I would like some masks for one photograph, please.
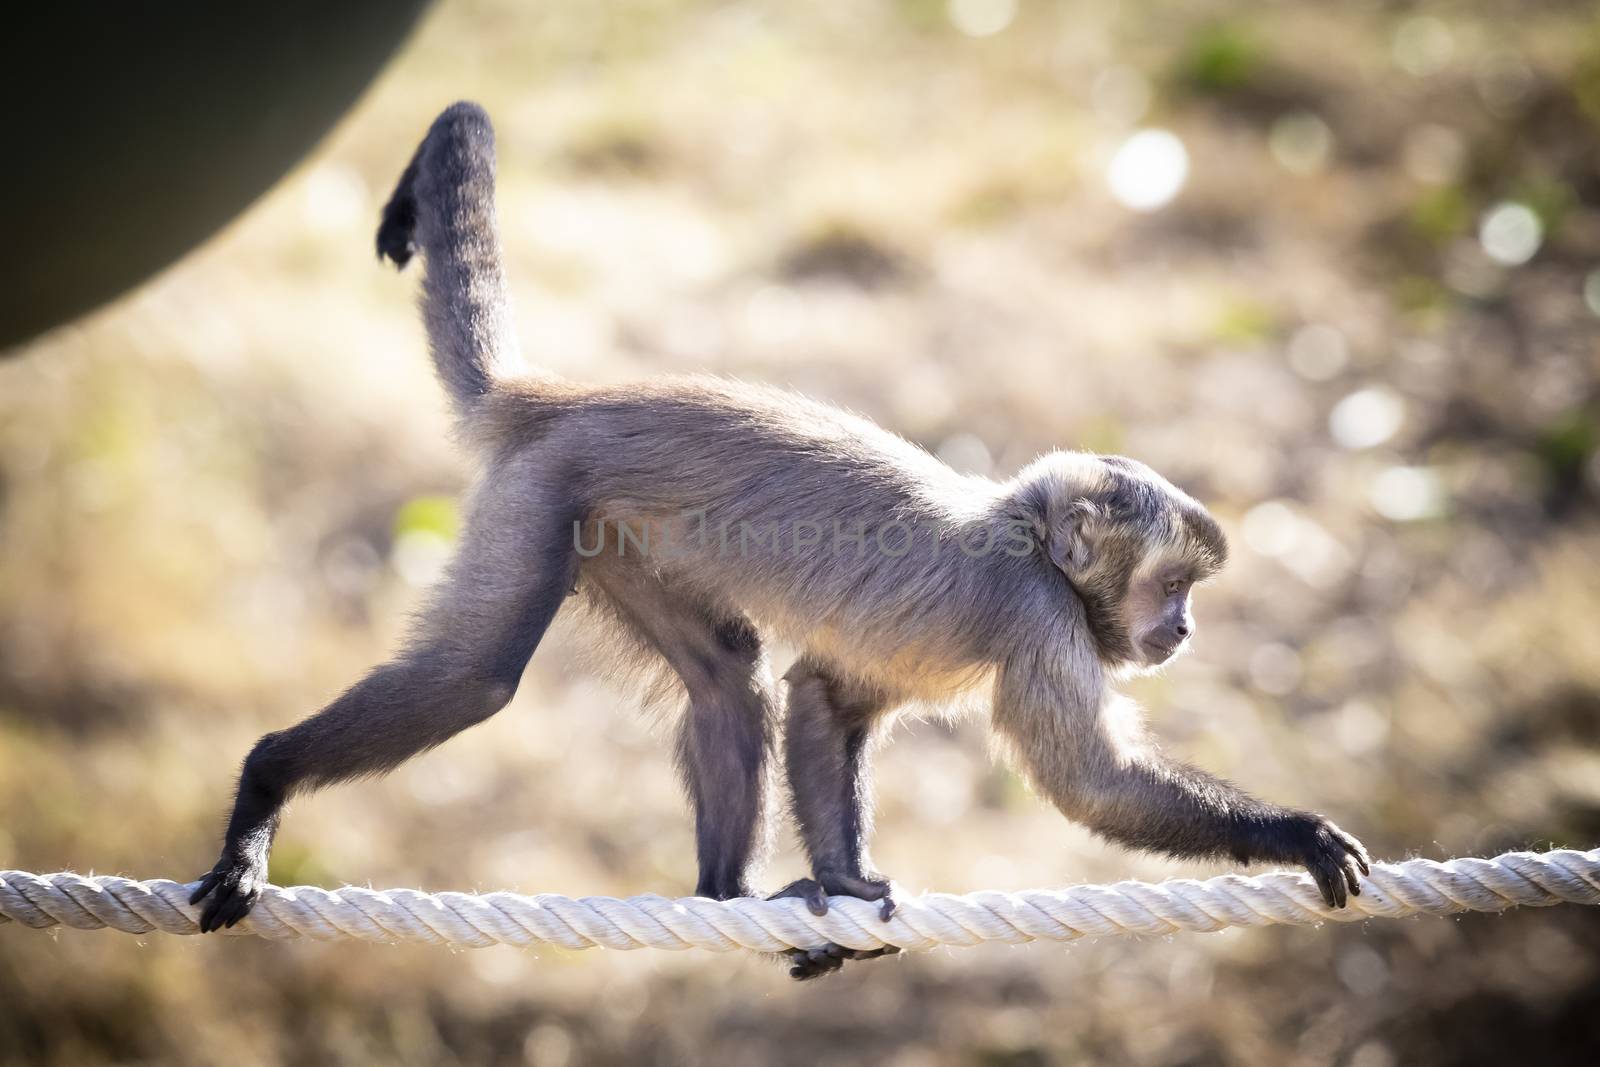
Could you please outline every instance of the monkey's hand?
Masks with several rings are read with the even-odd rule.
[[[1359,874],[1370,874],[1369,854],[1358,840],[1321,816],[1308,813],[1295,813],[1290,832],[1296,840],[1293,849],[1297,861],[1305,865],[1317,885],[1326,904],[1331,908],[1343,908],[1350,896],[1361,894]]]
[[[246,849],[241,851],[225,850],[215,867],[202,878],[188,901],[192,905],[207,900],[199,919],[199,930],[204,933],[233,926],[246,916],[258,898],[262,887],[267,884],[267,856],[264,850]]]

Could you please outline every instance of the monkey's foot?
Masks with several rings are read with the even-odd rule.
[[[852,875],[827,869],[818,870],[815,878],[803,878],[795,880],[767,899],[798,898],[804,900],[812,913],[819,916],[827,913],[829,896],[847,896],[869,901],[880,901],[880,918],[886,922],[893,916],[897,903],[894,898],[894,885],[887,879]]]
[[[869,901],[881,900],[880,915],[885,922],[892,917],[895,907],[892,883],[885,879],[873,879],[844,875],[827,870],[818,872],[818,877],[796,879],[766,899],[798,898],[804,900],[812,914],[823,915],[828,911],[828,895],[854,896]],[[804,981],[839,971],[846,960],[867,960],[901,952],[899,946],[886,946],[878,949],[860,950],[830,942],[818,948],[792,950],[788,954],[791,964],[789,974],[793,979]]]
[[[267,857],[250,854],[235,857],[224,853],[213,870],[203,877],[189,899],[191,905],[207,900],[199,919],[199,929],[203,933],[233,926],[246,916],[258,898],[262,887],[267,884]]]
[[[821,977],[839,971],[846,960],[865,960],[900,953],[900,946],[891,946],[870,950],[857,950],[833,943],[828,943],[818,948],[806,950],[797,949],[788,953],[791,964],[789,975],[796,980],[803,981]]]

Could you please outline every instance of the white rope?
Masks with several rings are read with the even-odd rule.
[[[878,919],[878,904],[832,897],[828,914],[815,917],[799,899],[714,901],[702,898],[525,896],[501,892],[481,895],[359,888],[267,887],[246,919],[230,932],[276,939],[354,940],[483,946],[551,944],[574,950],[591,947],[778,951],[790,947],[811,948],[830,941],[861,950],[893,945],[909,949],[1132,934],[1166,935],[1179,931],[1213,931],[1232,926],[1299,925],[1469,911],[1498,912],[1517,906],[1600,903],[1600,850],[1507,853],[1492,859],[1416,860],[1376,864],[1346,909],[1328,909],[1307,874],[1286,872],[1152,883],[1133,882],[1012,893],[930,894],[904,900],[887,924]],[[129,933],[195,934],[197,908],[186,903],[193,886],[162,880],[0,871],[0,921],[34,927],[111,928]]]

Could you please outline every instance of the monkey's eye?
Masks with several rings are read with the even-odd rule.
[[[1183,592],[1186,587],[1189,583],[1187,579],[1179,578],[1166,580],[1165,587],[1166,596],[1176,596]]]

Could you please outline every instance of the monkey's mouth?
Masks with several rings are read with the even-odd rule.
[[[1175,656],[1184,645],[1182,641],[1172,644],[1164,644],[1156,640],[1146,639],[1141,644],[1145,659],[1149,665],[1156,666],[1163,664]]]

